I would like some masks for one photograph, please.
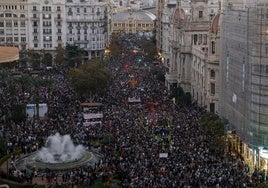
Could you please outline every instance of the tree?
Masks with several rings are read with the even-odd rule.
[[[104,63],[99,60],[91,60],[79,68],[73,69],[70,70],[69,75],[72,83],[75,90],[79,96],[88,97],[91,99],[96,95],[100,95],[100,96],[105,94],[107,87],[108,89],[109,82],[111,78],[111,74],[104,68]]]
[[[7,143],[5,139],[4,140],[3,135],[2,137],[0,133],[0,158],[6,155],[7,151]]]
[[[211,149],[219,151],[224,151],[224,150],[226,146],[226,133],[225,126],[224,122],[220,119],[218,115],[211,113],[210,113],[202,116],[199,122],[200,123],[200,127],[209,140],[209,144]]]
[[[83,57],[83,52],[78,46],[74,45],[72,45],[68,44],[65,49],[65,54],[64,58],[65,56],[64,62],[66,63],[65,65],[73,68],[78,67],[81,65]]]
[[[32,93],[34,101],[36,105],[37,111],[36,117],[39,118],[39,109],[40,95],[40,91],[41,87],[49,87],[52,83],[53,82],[49,79],[37,78],[32,78],[31,83],[34,89],[33,93]]]
[[[117,35],[113,35],[112,38],[110,45],[109,43],[109,47],[110,53],[112,58],[116,58],[120,57],[122,50],[122,46],[120,42],[119,36]]]
[[[11,114],[11,116],[13,121],[19,123],[17,122],[21,122],[25,121],[26,117],[25,107],[27,107],[23,104],[16,104],[18,105],[13,105],[11,111],[12,109]]]
[[[27,54],[28,58],[28,62],[32,65],[33,69],[39,69],[40,67],[40,62],[41,60],[40,55],[39,53],[34,51],[35,50],[28,50]]]
[[[55,62],[57,66],[61,66],[65,64],[66,64],[65,61],[64,57],[65,51],[65,49],[60,45],[59,44],[56,48],[56,53]]]
[[[145,54],[144,59],[145,61],[150,62],[154,60],[155,60],[155,59],[157,56],[157,49],[155,44],[151,41],[145,40],[141,45],[142,50]]]

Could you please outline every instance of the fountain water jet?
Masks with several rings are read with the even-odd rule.
[[[64,163],[73,161],[77,160],[82,156],[85,151],[85,149],[82,145],[74,146],[73,142],[70,137],[70,135],[66,135],[62,136],[58,133],[55,133],[57,134],[48,137],[45,147],[44,147],[38,152],[36,156],[36,160],[41,162],[48,163]]]

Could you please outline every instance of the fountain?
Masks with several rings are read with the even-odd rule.
[[[38,152],[36,156],[36,160],[41,162],[48,163],[63,163],[70,162],[74,161],[78,159],[84,154],[85,150],[85,149],[82,145],[74,146],[74,145],[70,137],[70,135],[66,135],[62,136],[58,133],[54,134],[56,135],[50,136],[48,138],[45,147],[44,147],[39,151]]]
[[[56,135],[49,136],[44,147],[37,151],[21,158],[15,162],[15,165],[18,170],[22,170],[24,169],[29,170],[36,169],[40,171],[44,171],[48,169],[56,171],[62,171],[86,165],[95,165],[101,157],[101,155],[96,153],[91,152],[85,149],[84,146],[80,145],[75,146],[71,139],[70,135],[66,135],[62,136],[58,133],[54,134]]]

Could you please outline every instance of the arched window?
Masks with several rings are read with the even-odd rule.
[[[212,70],[210,72],[210,77],[214,79],[215,77],[215,72],[216,71]]]

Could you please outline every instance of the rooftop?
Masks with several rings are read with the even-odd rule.
[[[19,49],[16,47],[6,47],[0,46],[0,63],[6,63],[15,61],[19,59]]]
[[[151,21],[156,19],[156,16],[152,13],[148,11],[144,10],[136,10],[130,11],[129,10],[125,11],[119,12],[113,15],[112,20],[117,21],[125,20],[129,18],[129,17],[133,17],[136,20],[147,21]]]

